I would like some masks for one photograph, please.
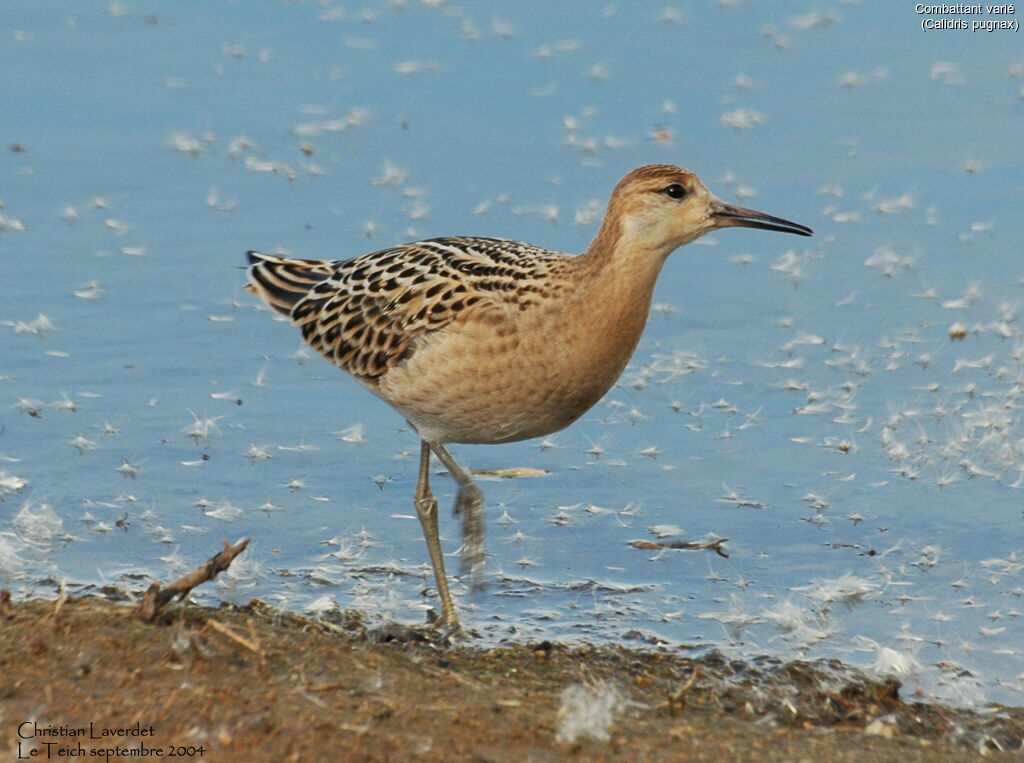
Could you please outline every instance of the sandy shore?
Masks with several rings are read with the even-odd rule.
[[[355,616],[336,622],[316,621],[274,610],[257,601],[242,609],[176,607],[152,624],[141,621],[130,607],[98,599],[69,599],[63,602],[6,601],[0,607],[0,747],[13,759],[65,759],[73,753],[90,759],[268,760],[537,760],[931,760],[1020,759],[1024,737],[1024,709],[1004,709],[982,714],[903,699],[895,682],[880,682],[836,663],[737,663],[712,654],[697,661],[664,653],[611,647],[571,648],[549,642],[484,650],[468,645],[437,647],[420,631],[400,626],[368,631]]]

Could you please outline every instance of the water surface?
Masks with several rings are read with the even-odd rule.
[[[210,557],[224,538],[255,537],[254,545],[204,597],[243,601],[255,596],[300,612],[357,606],[371,617],[420,622],[435,599],[412,501],[418,443],[399,416],[301,345],[298,334],[244,294],[243,251],[254,248],[336,259],[430,235],[475,234],[517,238],[574,253],[587,247],[611,188],[633,166],[668,161],[692,168],[722,197],[811,225],[814,239],[738,230],[718,232],[675,254],[663,272],[646,335],[619,385],[579,423],[542,441],[452,450],[475,470],[528,467],[546,475],[482,482],[488,502],[489,589],[475,594],[456,579],[457,604],[484,640],[557,638],[720,649],[739,656],[838,657],[899,675],[909,691],[959,704],[1022,703],[1023,494],[1024,470],[1021,217],[1024,60],[1015,33],[923,32],[910,4],[835,3],[827,8],[758,2],[678,5],[516,3],[498,11],[482,3],[125,3],[9,2],[0,59],[8,92],[0,134],[0,582],[20,595],[100,589],[134,593]],[[633,548],[661,537],[665,543],[727,537],[727,554]],[[441,535],[449,553],[458,546],[458,524],[445,515]],[[451,483],[440,473],[433,480],[442,503],[452,499]]]

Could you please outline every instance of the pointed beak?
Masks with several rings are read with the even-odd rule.
[[[724,202],[716,198],[711,205],[711,215],[717,227],[746,227],[791,233],[804,236],[812,236],[812,230],[806,226],[746,208]]]

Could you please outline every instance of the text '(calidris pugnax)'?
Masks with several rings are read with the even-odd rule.
[[[447,443],[504,443],[547,435],[570,425],[602,398],[627,365],[647,322],[655,281],[672,251],[717,228],[740,226],[811,236],[809,227],[727,203],[715,197],[693,173],[673,165],[651,165],[629,172],[613,190],[602,225],[584,254],[575,256],[509,240],[478,237],[445,237],[416,242],[341,261],[320,261],[249,252],[248,289],[300,328],[308,344],[402,414],[421,438],[419,476],[413,501],[424,532],[442,607],[440,622],[444,635],[460,631],[446,576],[438,530],[438,507],[429,485],[430,454],[437,456],[457,483],[455,510],[463,522],[462,564],[476,582],[481,580],[484,560],[482,492],[449,453]]]

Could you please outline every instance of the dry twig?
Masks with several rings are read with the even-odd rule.
[[[688,693],[695,685],[700,673],[698,664],[694,661],[692,676],[679,689],[670,695],[666,701],[654,707],[658,709],[667,707],[671,713],[681,712],[685,706],[685,700]]]
[[[163,608],[177,595],[182,599],[195,587],[214,578],[229,567],[234,558],[244,550],[252,539],[247,538],[234,546],[225,540],[223,550],[191,572],[162,589],[159,581],[154,582],[146,592],[136,609],[136,614],[143,620],[148,622],[154,620]]]
[[[728,558],[728,554],[723,550],[722,545],[730,539],[725,537],[716,539],[704,541],[671,541],[665,542],[659,541],[635,540],[630,543],[631,547],[643,550],[713,550],[721,556]]]
[[[54,604],[54,609],[52,613],[52,617],[55,621],[68,597],[66,587],[66,582],[62,579],[59,585],[59,594]]]
[[[252,620],[249,620],[250,638],[246,638],[236,633],[230,628],[210,618],[206,618],[205,625],[227,637],[238,644],[251,651],[257,656],[258,662],[258,668],[261,675],[265,675],[266,671],[266,655],[259,642],[258,636]]]

